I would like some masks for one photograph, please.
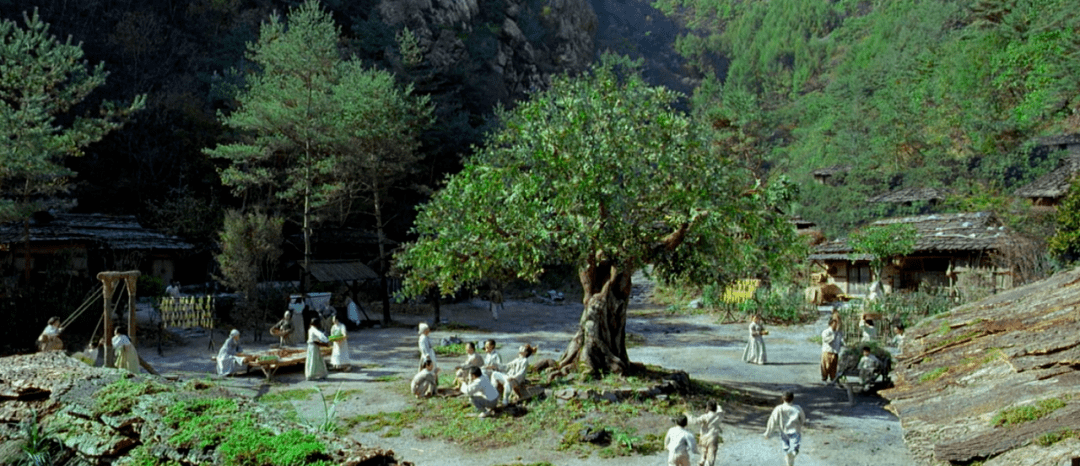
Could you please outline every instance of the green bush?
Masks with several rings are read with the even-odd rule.
[[[122,378],[108,385],[96,393],[94,411],[95,415],[110,415],[127,412],[136,404],[140,396],[171,391],[171,387],[149,380],[134,380]]]
[[[1034,405],[1027,405],[1014,407],[1003,410],[996,414],[991,421],[992,426],[1002,426],[1017,425],[1022,423],[1034,421],[1044,417],[1056,410],[1065,406],[1065,402],[1057,398],[1051,398],[1037,401]]]

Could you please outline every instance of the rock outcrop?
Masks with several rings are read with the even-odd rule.
[[[280,453],[282,464],[303,460],[339,465],[389,465],[400,464],[392,451],[365,447],[348,438],[327,434],[322,430],[287,420],[276,410],[203,381],[177,383],[153,376],[137,376],[117,370],[89,366],[59,351],[0,358],[0,464],[13,464],[25,457],[24,444],[35,443],[33,449],[48,450],[47,464],[64,465],[160,464],[139,462],[147,457],[164,464],[192,465],[238,463],[234,456],[260,454],[272,457],[273,442],[284,443],[286,438],[296,440]],[[243,451],[230,450],[229,443],[244,445]],[[40,435],[40,441],[32,442],[30,432]],[[276,459],[264,464],[280,464]]]
[[[381,0],[377,8],[383,22],[397,32],[407,27],[417,38],[423,61],[417,67],[427,67],[435,75],[467,73],[469,82],[483,90],[484,98],[491,100],[490,104],[522,98],[529,92],[546,88],[551,76],[560,72],[584,70],[595,58],[594,38],[597,28],[597,17],[587,0]]]
[[[1004,292],[925,320],[908,331],[896,371],[895,388],[880,393],[892,401],[889,408],[900,417],[905,439],[914,456],[927,464],[970,464],[977,461],[986,466],[1055,465],[1074,464],[1080,459],[1080,324],[1080,268]]]

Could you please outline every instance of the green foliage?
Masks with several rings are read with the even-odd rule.
[[[19,429],[22,439],[21,451],[23,456],[15,461],[11,466],[53,466],[55,456],[61,451],[63,446],[52,436],[52,432],[39,423],[38,413],[35,409],[31,409],[30,418],[24,420],[19,423]]]
[[[360,431],[365,432],[382,432],[380,436],[387,437],[398,437],[403,429],[410,427],[424,414],[418,410],[413,411],[391,412],[385,412],[374,414],[356,416],[348,421],[352,425],[360,425]]]
[[[336,417],[337,409],[338,404],[345,398],[346,393],[339,388],[334,394],[334,397],[328,402],[324,393],[321,387],[317,386],[315,388],[321,400],[323,409],[323,419],[321,423],[311,426],[323,432],[334,433],[338,432],[339,428]]]
[[[36,8],[32,15],[24,14],[25,29],[6,19],[0,20],[0,100],[0,157],[0,220],[24,218],[33,211],[52,206],[41,200],[56,202],[54,195],[66,191],[66,181],[76,174],[62,164],[65,156],[80,156],[83,148],[121,126],[130,115],[143,108],[146,96],[138,96],[126,108],[107,101],[101,105],[97,116],[73,115],[72,109],[82,103],[94,90],[103,85],[107,74],[102,63],[90,69],[85,62],[82,48],[68,40],[62,43],[49,33],[49,25],[40,20]]]
[[[557,76],[548,91],[536,93],[510,111],[499,111],[500,126],[430,202],[421,207],[414,231],[420,237],[395,257],[406,274],[404,294],[416,297],[435,285],[446,295],[461,287],[504,276],[536,282],[548,264],[569,264],[577,267],[608,260],[627,272],[653,263],[653,273],[670,280],[708,283],[725,274],[767,275],[790,264],[768,259],[795,243],[792,228],[769,205],[760,182],[720,154],[711,153],[689,118],[671,107],[680,96],[670,90],[646,85],[638,71],[639,65],[607,54],[591,71],[575,78]]]
[[[137,291],[139,296],[156,297],[164,296],[166,286],[163,279],[150,275],[143,274],[138,277],[137,282]]]
[[[656,0],[655,6],[685,23],[690,33],[679,39],[677,49],[708,77],[694,94],[695,113],[719,133],[728,134],[720,141],[753,141],[758,164],[788,175],[805,189],[796,212],[818,223],[828,236],[836,236],[873,218],[934,212],[953,207],[923,203],[896,205],[866,203],[868,197],[900,188],[953,187],[955,197],[990,195],[1005,198],[1017,187],[1054,168],[1053,162],[1031,155],[1024,142],[1037,135],[1075,132],[1080,46],[1075,31],[1080,30],[1080,13],[1069,0],[1029,1],[999,0],[901,0],[886,2],[804,2],[797,0],[750,2],[738,0]],[[812,182],[811,171],[832,166],[851,168],[823,185]],[[731,59],[725,76],[712,67],[716,54]],[[756,101],[756,109],[740,113],[738,101]],[[970,191],[964,185],[971,178],[984,188]]]
[[[1037,444],[1044,447],[1049,446],[1069,438],[1080,438],[1080,433],[1071,429],[1065,428],[1062,428],[1045,433],[1036,437],[1035,442]]]
[[[454,343],[449,345],[440,345],[433,348],[435,352],[438,356],[447,356],[451,357],[462,356],[466,354],[465,347],[465,343]]]
[[[741,304],[740,309],[744,315],[760,314],[764,320],[769,322],[791,324],[808,322],[816,318],[818,314],[817,309],[806,303],[802,291],[794,288],[776,286],[774,287],[758,287],[752,299]]]
[[[1080,181],[1074,180],[1065,197],[1057,208],[1057,229],[1054,235],[1048,241],[1048,249],[1050,254],[1058,256],[1069,262],[1073,262],[1080,258]]]
[[[1018,406],[1001,410],[991,419],[991,426],[1008,426],[1021,424],[1027,422],[1031,422],[1040,419],[1065,406],[1065,401],[1057,398],[1051,398],[1038,401],[1033,405]]]
[[[419,43],[419,38],[407,27],[405,27],[396,34],[395,38],[402,58],[402,62],[407,66],[416,66],[423,62],[423,50]]]
[[[854,252],[853,260],[859,255],[871,255],[871,267],[877,280],[881,280],[884,267],[891,259],[907,255],[914,251],[917,234],[915,227],[909,224],[895,223],[883,225],[874,225],[858,231],[850,235],[849,242]]]
[[[919,383],[926,383],[931,382],[945,375],[948,371],[948,367],[940,367],[924,374],[919,377]]]
[[[220,233],[220,241],[221,253],[215,257],[221,269],[221,282],[244,293],[250,305],[260,279],[266,279],[275,266],[282,253],[281,245],[283,241],[282,231],[284,220],[259,211],[246,213],[231,210],[226,212],[223,229]]]
[[[94,415],[112,415],[126,413],[137,403],[140,396],[172,391],[172,388],[149,379],[134,379],[120,378],[106,386],[96,393],[94,397]]]
[[[265,403],[277,403],[289,401],[301,401],[310,400],[312,393],[310,389],[289,389],[272,393],[268,393],[258,398],[259,401]]]

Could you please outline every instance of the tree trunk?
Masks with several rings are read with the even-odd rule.
[[[441,321],[440,294],[437,287],[432,290],[429,294],[432,303],[434,314],[433,324],[432,327],[433,329],[438,327]]]
[[[584,308],[580,321],[579,328],[559,362],[559,367],[564,368],[574,364],[577,371],[595,376],[609,373],[626,374],[631,368],[625,345],[625,333],[627,309],[631,292],[631,277],[632,271],[619,269],[613,262],[605,261],[595,264],[591,264],[580,272],[579,277],[583,288],[584,296],[583,300]]]
[[[391,319],[390,312],[390,303],[387,279],[387,268],[386,254],[384,242],[384,232],[381,205],[381,199],[379,195],[379,188],[376,183],[374,191],[374,209],[376,220],[377,235],[379,258],[380,296],[382,302],[383,311],[382,322],[383,327],[388,325]]]

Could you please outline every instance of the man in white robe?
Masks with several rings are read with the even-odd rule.
[[[782,404],[775,407],[769,418],[764,436],[767,440],[774,430],[779,433],[787,466],[793,466],[795,458],[799,452],[801,440],[801,432],[806,420],[805,415],[801,407],[792,403],[794,398],[793,392],[787,391],[782,394]]]
[[[498,392],[488,376],[484,375],[480,368],[474,367],[470,369],[470,380],[462,386],[462,393],[469,397],[472,404],[480,413],[480,417],[487,417],[493,414],[493,411],[497,405],[499,398]]]
[[[707,408],[705,413],[699,416],[693,416],[689,413],[684,413],[688,418],[688,422],[692,424],[696,423],[700,424],[700,429],[698,439],[702,455],[699,466],[712,466],[715,461],[718,445],[721,440],[721,436],[722,430],[721,425],[724,415],[723,411],[714,400],[707,401]]]
[[[217,371],[219,376],[226,376],[234,374],[242,370],[246,370],[246,365],[244,361],[244,357],[240,355],[242,349],[239,343],[240,332],[234,328],[221,347],[217,356]]]
[[[664,440],[664,445],[669,454],[668,461],[668,466],[689,466],[690,462],[690,454],[698,452],[696,442],[692,433],[685,428],[688,422],[686,415],[681,415],[673,419],[676,425],[669,429]]]

